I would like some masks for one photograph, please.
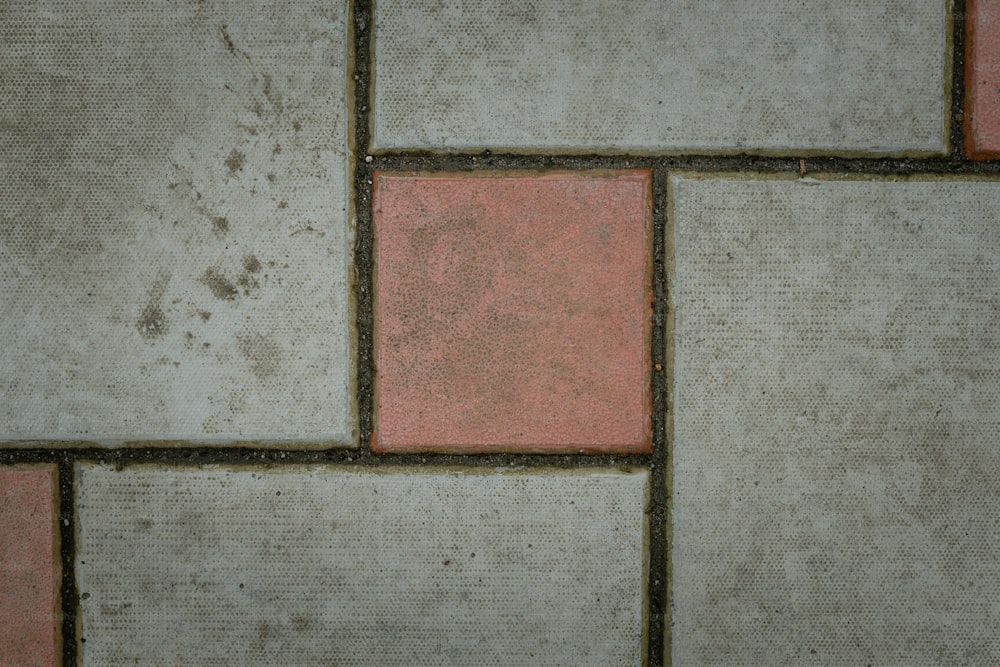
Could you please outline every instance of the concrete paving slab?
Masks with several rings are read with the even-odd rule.
[[[650,341],[651,331],[651,174],[647,171],[559,173],[376,174],[374,215],[376,241],[375,298],[375,432],[372,446],[381,451],[529,451],[538,452],[649,451],[651,447]]]
[[[676,271],[672,292],[676,317],[673,531],[673,659],[678,665],[959,665],[1000,663],[1000,529],[1000,450],[995,446],[1000,417],[1000,237],[994,214],[1000,205],[1000,183],[987,181],[772,179],[676,176],[671,179]]]
[[[948,5],[944,0],[846,0],[831,3],[743,0],[721,3],[698,0],[594,0],[584,3],[547,0],[525,4],[496,0],[378,0],[376,6],[373,136],[376,149],[472,150],[486,148],[516,151],[708,152],[730,150],[800,154],[806,152],[885,154],[946,152]]]
[[[996,0],[967,0],[966,38],[965,135],[965,153],[975,159],[991,159],[1000,157],[1000,3]]]
[[[0,667],[53,667],[59,664],[61,560],[59,554],[58,525],[57,474],[55,465],[0,466]]]
[[[63,440],[112,444],[126,440],[186,440],[215,444],[235,440],[353,442],[348,275],[352,246],[347,207],[348,166],[346,116],[346,2],[237,0],[188,2],[105,0],[101,2],[5,0],[0,12],[0,264],[0,441]]]
[[[130,663],[204,665],[283,664],[292,656],[295,665],[637,665],[642,658],[645,509],[648,475],[642,472],[536,470],[531,473],[438,470],[413,473],[400,470],[359,472],[327,467],[258,469],[135,467],[122,470],[82,463],[77,469],[78,536],[76,570],[80,595],[82,665]]]

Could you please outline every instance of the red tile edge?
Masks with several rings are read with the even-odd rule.
[[[974,102],[974,44],[976,37],[976,30],[974,16],[976,12],[975,0],[968,0],[966,7],[964,55],[964,77],[963,132],[964,136],[963,151],[967,157],[974,159],[986,159],[978,154],[975,139],[972,119]]]
[[[1000,158],[1000,146],[993,148],[982,148],[976,136],[975,108],[976,104],[976,53],[977,39],[989,36],[978,34],[977,25],[977,18],[984,10],[981,6],[981,0],[967,0],[966,9],[964,55],[964,77],[963,132],[964,136],[963,151],[967,158],[980,161],[996,159]]]
[[[15,662],[7,662],[7,658],[3,655],[4,645],[0,641],[0,665],[16,665],[20,667],[27,665],[62,665],[62,654],[63,640],[61,631],[64,613],[61,606],[62,572],[61,541],[60,536],[60,495],[58,475],[58,467],[54,464],[24,464],[22,465],[7,465],[0,467],[0,473],[17,471],[40,473],[40,477],[47,477],[47,495],[51,504],[51,516],[50,523],[52,550],[48,566],[52,579],[52,589],[51,627],[48,632],[49,638],[31,657],[37,660],[25,663],[23,654],[19,657],[16,652],[9,655]],[[0,639],[4,633],[0,631]]]
[[[376,436],[373,432],[371,443],[372,452],[383,454],[439,454],[472,455],[506,454],[515,455],[639,455],[652,453],[652,444],[651,437],[643,444],[623,446],[619,445],[597,446],[590,445],[580,446],[565,445],[544,447],[484,445],[426,445],[396,446],[389,448],[384,448],[378,445]]]

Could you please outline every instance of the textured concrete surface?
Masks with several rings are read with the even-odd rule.
[[[61,582],[56,523],[57,509],[56,491],[57,485],[55,466],[0,467],[0,667],[54,666],[58,664],[59,628],[59,587]]]
[[[241,665],[251,664],[342,665],[637,665],[641,655],[647,475],[592,470],[585,472],[484,473],[379,471],[366,473],[321,467],[244,470],[142,467],[125,470],[82,464],[77,471],[78,540],[76,569],[81,600],[81,652],[84,665],[130,664]]]
[[[671,180],[677,265],[673,290],[676,324],[673,533],[674,665],[983,665],[1000,663],[1000,450],[995,446],[1000,420],[1000,233],[1000,182],[874,181],[703,179],[681,175]]]
[[[54,1],[4,0],[0,8],[0,247],[0,427],[0,440],[82,440],[106,443],[144,439],[221,443],[232,440],[352,442],[348,269],[352,248],[347,215],[345,2],[210,0],[203,2]]]
[[[965,153],[975,159],[987,159],[1000,157],[1000,0],[967,0],[966,36],[965,137]]]
[[[513,150],[684,151],[738,150],[792,152],[814,151],[888,153],[945,151],[948,21],[945,0],[843,0],[839,2],[773,2],[769,0],[736,0],[722,4],[700,0],[598,0],[582,3],[547,0],[525,4],[505,1],[379,0],[376,5],[373,141],[377,149],[416,148],[438,150],[504,148]]]
[[[377,174],[374,210],[376,242],[375,295],[375,447],[380,450],[518,451],[648,451],[651,445],[649,377],[650,372],[651,292],[650,282],[651,178],[647,171],[616,172],[422,175]]]

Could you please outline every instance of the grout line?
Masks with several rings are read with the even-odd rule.
[[[664,231],[662,239],[664,249],[663,268],[665,315],[663,328],[664,344],[664,398],[662,410],[664,437],[665,479],[663,483],[667,510],[664,522],[665,573],[666,579],[664,645],[664,667],[672,666],[673,626],[673,573],[672,548],[674,541],[672,515],[673,510],[674,466],[673,448],[674,444],[675,395],[674,388],[676,347],[675,342],[676,314],[671,305],[676,282],[674,196],[668,173],[664,173],[663,221]]]
[[[951,57],[950,61],[951,67],[950,107],[951,117],[951,158],[960,161],[964,156],[966,148],[965,143],[966,139],[965,134],[966,123],[965,114],[966,90],[965,52],[967,12],[968,6],[967,0],[952,0],[951,12],[952,30],[950,37]]]
[[[374,8],[370,0],[352,0],[350,4],[351,29],[348,43],[354,47],[353,68],[348,80],[353,83],[353,104],[354,132],[353,139],[354,169],[353,206],[356,223],[354,257],[354,270],[357,288],[354,295],[356,306],[356,393],[358,425],[358,444],[362,451],[370,452],[373,417],[374,344],[373,335],[373,263],[372,196],[373,167],[365,161],[369,146],[369,113],[373,74],[370,64]]]
[[[628,469],[647,466],[656,461],[656,454],[539,454],[505,453],[470,454],[428,453],[375,453],[365,449],[305,450],[301,449],[201,448],[170,447],[164,448],[112,448],[89,447],[43,451],[33,450],[0,450],[0,463],[30,463],[57,460],[64,461],[71,467],[77,461],[95,462],[116,467],[123,467],[156,463],[177,466],[228,465],[341,465],[361,467],[398,466],[424,466],[514,469],[529,467],[558,468],[602,467]]]
[[[640,168],[712,172],[799,172],[800,160],[804,160],[808,172],[844,172],[854,174],[895,175],[1000,174],[1000,161],[972,161],[957,155],[935,158],[845,157],[826,155],[775,157],[742,154],[724,155],[649,156],[584,154],[574,155],[529,155],[486,152],[439,155],[403,152],[373,155],[371,163],[365,166],[370,170],[410,171],[431,172],[495,170],[615,170]],[[952,118],[952,124],[960,124],[961,120]]]
[[[654,301],[653,306],[652,355],[652,415],[653,456],[649,463],[650,475],[649,541],[648,548],[649,571],[647,576],[648,614],[648,664],[652,667],[661,667],[669,664],[665,642],[664,629],[671,619],[667,591],[667,577],[669,565],[669,550],[666,545],[669,516],[669,498],[667,492],[667,481],[671,475],[668,458],[665,422],[667,403],[666,385],[668,368],[665,357],[664,326],[668,311],[665,276],[665,217],[666,171],[661,168],[653,171],[653,236],[652,240]]]
[[[77,622],[76,613],[78,605],[75,577],[75,550],[74,473],[74,455],[65,452],[60,455],[58,463],[59,527],[62,581],[61,588],[62,625],[61,630],[62,664],[68,666],[77,664],[77,649],[76,636]]]

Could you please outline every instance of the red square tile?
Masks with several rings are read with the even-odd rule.
[[[969,0],[966,24],[966,77],[964,133],[966,154],[973,159],[992,159],[1000,157],[1000,0]]]
[[[375,422],[372,446],[377,451],[647,452],[651,447],[650,404],[651,268],[651,175],[647,170],[622,172],[428,174],[378,173],[375,185]]]
[[[33,466],[27,467],[0,468],[0,666],[58,665],[60,559],[58,554],[56,494],[57,479],[55,466]]]

